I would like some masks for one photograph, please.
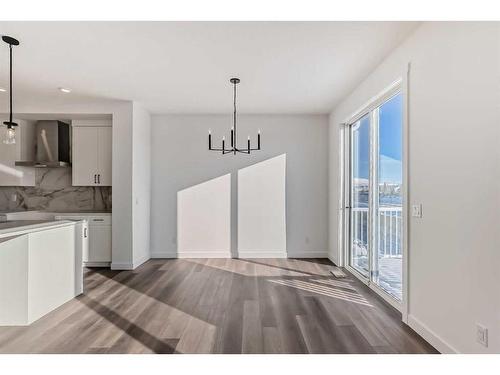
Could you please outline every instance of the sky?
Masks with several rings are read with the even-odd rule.
[[[402,95],[398,94],[382,105],[379,112],[379,183],[402,183]],[[361,119],[360,125],[354,139],[356,156],[358,164],[354,171],[354,178],[360,178],[367,179],[369,175],[369,118],[367,116]]]

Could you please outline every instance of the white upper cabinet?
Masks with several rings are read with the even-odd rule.
[[[33,137],[35,129],[34,123],[29,121],[13,119],[19,126],[15,128],[16,132],[16,143],[7,145],[3,143],[4,129],[6,127],[1,124],[0,134],[0,186],[35,186],[35,172],[34,168],[15,166],[15,161],[28,160],[33,160],[34,156],[34,146]],[[1,123],[6,119],[0,118]]]
[[[99,127],[98,130],[98,156],[99,154],[98,163],[98,184],[104,186],[112,186],[112,127]]]
[[[98,128],[90,127],[73,127],[72,142],[72,186],[90,186],[97,185],[98,163]]]
[[[78,122],[73,121],[72,145],[72,186],[112,186],[112,127],[108,126],[78,126]]]

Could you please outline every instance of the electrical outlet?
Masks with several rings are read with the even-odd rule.
[[[414,204],[416,205],[412,205],[412,217],[421,218],[422,216],[422,204]]]
[[[476,323],[476,336],[477,342],[486,347],[488,347],[488,329],[484,326],[478,323]]]

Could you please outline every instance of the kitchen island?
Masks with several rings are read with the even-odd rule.
[[[84,242],[81,222],[65,220],[61,221],[47,220],[14,220],[0,223],[0,325],[28,325],[83,292],[82,263],[82,247]]]
[[[0,212],[0,229],[2,221],[12,221],[26,220],[35,221],[66,220],[79,221],[86,220],[88,224],[88,228],[86,233],[88,237],[88,245],[83,251],[83,265],[87,267],[110,267],[112,260],[112,213],[108,211],[56,211],[42,211],[32,210],[30,211],[20,211]]]

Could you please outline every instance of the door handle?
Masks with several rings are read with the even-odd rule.
[[[84,228],[84,238],[87,238],[87,228]]]

